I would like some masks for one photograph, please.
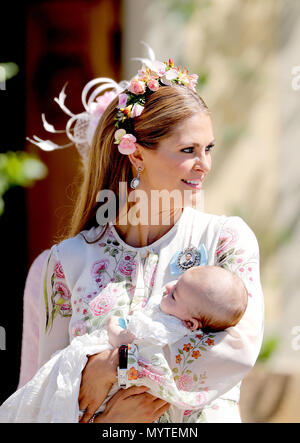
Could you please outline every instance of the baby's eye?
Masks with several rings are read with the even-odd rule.
[[[182,148],[181,152],[185,152],[189,153],[193,152],[194,147],[188,147],[183,149]],[[188,150],[190,151],[185,151]]]
[[[206,152],[210,152],[215,146],[216,145],[210,145],[206,147]]]
[[[175,299],[173,293],[174,295],[173,291],[171,295],[171,296],[174,301]]]

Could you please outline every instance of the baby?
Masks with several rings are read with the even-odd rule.
[[[173,316],[180,320],[183,325],[191,331],[201,329],[205,332],[214,331],[220,331],[236,325],[242,317],[246,309],[248,300],[248,293],[241,279],[235,274],[225,269],[218,266],[207,266],[191,267],[183,273],[177,281],[173,281],[167,284],[160,303],[160,313],[169,314],[166,316],[161,316],[157,317],[159,320]],[[128,329],[127,330],[123,319],[113,316],[108,320],[107,327],[108,335],[110,343],[114,346],[131,343],[135,339],[134,328],[130,327],[131,322],[129,317]]]
[[[223,268],[216,266],[200,266],[190,268],[183,273],[177,281],[173,281],[166,285],[162,299],[160,294],[152,295],[144,309],[135,311],[125,319],[117,316],[112,316],[108,319],[106,327],[107,335],[110,345],[117,347],[135,342],[146,361],[152,362],[156,359],[155,367],[157,371],[162,371],[171,384],[169,389],[172,393],[172,405],[169,411],[171,422],[177,413],[173,411],[173,405],[182,407],[183,401],[183,397],[186,393],[181,391],[175,383],[171,369],[166,366],[163,369],[158,361],[162,361],[163,349],[165,345],[171,345],[197,329],[201,329],[205,332],[212,331],[220,331],[237,324],[246,310],[248,297],[247,291],[241,279],[235,274]],[[149,387],[151,395],[161,397],[160,384],[143,377],[141,383]],[[103,411],[108,400],[120,387],[115,383],[105,401],[98,410],[97,414]],[[193,401],[197,403],[196,396]]]

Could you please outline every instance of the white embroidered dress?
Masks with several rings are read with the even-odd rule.
[[[208,252],[208,265],[220,265],[238,274],[243,280],[249,294],[247,310],[237,326],[212,334],[205,334],[195,331],[164,348],[164,355],[153,354],[151,358],[144,356],[142,343],[131,344],[128,358],[127,387],[134,385],[150,386],[152,394],[165,399],[174,405],[161,417],[160,422],[240,422],[238,403],[241,382],[255,363],[262,343],[264,308],[260,276],[258,243],[254,233],[240,217],[229,217],[209,214],[187,207],[178,222],[162,237],[147,247],[135,248],[126,244],[118,235],[112,223],[98,242],[88,244],[81,234],[53,246],[44,267],[40,311],[39,370],[33,379],[8,399],[0,408],[0,421],[36,421],[59,422],[78,421],[78,396],[82,371],[87,361],[86,355],[95,353],[105,349],[99,343],[99,338],[104,337],[106,321],[110,315],[127,316],[137,310],[143,310],[151,296],[162,296],[163,286],[174,278],[170,271],[170,263],[175,253],[191,246],[198,247],[203,242]],[[98,226],[81,233],[90,241],[98,237],[102,228]],[[73,411],[66,411],[65,404],[73,403]]]

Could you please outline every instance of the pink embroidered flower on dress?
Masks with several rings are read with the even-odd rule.
[[[71,325],[71,329],[72,335],[73,337],[80,336],[84,335],[87,331],[87,330],[86,326],[84,322],[79,320]]]
[[[54,272],[55,272],[56,277],[61,278],[61,279],[65,278],[65,276],[63,271],[62,266],[60,262],[57,262],[55,266]]]
[[[109,311],[112,307],[114,305],[114,301],[115,301],[111,294],[103,290],[100,294],[91,301],[89,305],[93,315],[97,317],[103,315]]]
[[[93,277],[96,277],[100,275],[100,273],[107,269],[107,268],[109,264],[109,260],[105,259],[103,260],[101,260],[94,263],[92,269],[92,273]]]
[[[180,376],[177,382],[178,388],[181,390],[186,391],[190,391],[192,387],[193,383],[193,381],[192,377],[187,374],[182,374],[184,375]]]
[[[55,282],[53,289],[54,291],[55,296],[54,301],[55,306],[58,307],[60,314],[64,316],[71,314],[72,310],[71,303],[70,304],[71,294],[67,286],[60,282]]]
[[[134,271],[135,271],[136,265],[133,259],[130,255],[127,255],[123,258],[122,258],[119,264],[118,268],[118,272],[126,276],[131,276]]]
[[[238,233],[233,229],[228,227],[228,228],[223,229],[223,230],[219,238],[219,239],[216,250],[216,255],[217,261],[225,253],[236,244],[236,242],[238,238]],[[241,254],[245,251],[241,250],[237,250],[235,254]]]
[[[105,287],[107,283],[108,277],[106,273],[105,275],[105,270],[107,269],[109,264],[109,260],[105,259],[96,262],[93,264],[91,272],[92,276],[97,284],[97,285],[99,289]]]
[[[64,300],[70,300],[71,296],[70,292],[66,285],[60,282],[56,282],[54,286],[54,288],[55,292],[59,294]]]

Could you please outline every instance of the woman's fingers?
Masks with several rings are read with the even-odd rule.
[[[80,423],[88,423],[89,421],[93,416],[97,409],[97,407],[96,405],[92,403],[93,404],[88,405],[85,412],[84,413],[80,420]]]
[[[119,400],[123,400],[127,398],[135,395],[139,395],[145,393],[149,390],[149,388],[144,386],[132,386],[132,387],[125,389],[120,389],[112,398],[109,402],[111,402],[111,403]]]
[[[153,404],[156,410],[158,410],[163,407],[167,405],[168,405],[169,408],[170,405],[171,404],[166,401],[162,399],[158,398],[157,399],[153,401]]]
[[[158,409],[157,409],[153,415],[153,421],[155,421],[159,419],[169,408],[170,407],[170,403],[163,402],[166,403]]]

